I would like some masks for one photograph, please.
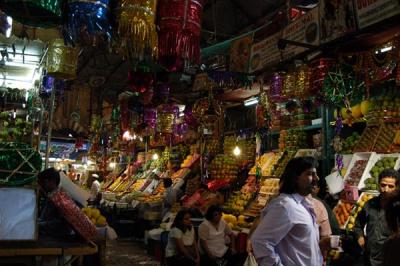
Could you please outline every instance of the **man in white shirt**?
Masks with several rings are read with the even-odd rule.
[[[100,190],[101,186],[99,180],[98,182],[99,176],[100,175],[94,174],[91,176],[95,179],[94,180],[92,183],[90,191],[90,196],[89,200],[90,202],[94,202],[96,205],[98,202],[98,197]]]

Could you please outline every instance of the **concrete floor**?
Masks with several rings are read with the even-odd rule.
[[[123,266],[146,265],[150,265],[154,266],[161,264],[155,258],[148,255],[145,248],[144,244],[140,242],[136,242],[131,240],[118,240],[114,241],[108,241],[106,251],[106,266]]]

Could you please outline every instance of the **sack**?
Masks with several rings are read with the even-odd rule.
[[[249,254],[246,260],[243,265],[244,266],[258,266],[258,264],[253,254]]]

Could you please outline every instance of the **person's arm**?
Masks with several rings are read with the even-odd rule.
[[[188,251],[185,247],[183,243],[182,238],[173,238],[173,239],[175,242],[177,249],[178,253],[181,254],[187,258],[191,260],[196,261],[196,257],[195,259]]]
[[[279,243],[288,233],[292,229],[293,225],[290,218],[288,211],[283,205],[278,203],[266,210],[267,213],[265,215],[261,220],[258,226],[252,235],[251,239],[254,255],[257,260],[259,265],[267,265],[282,266],[281,259],[276,251],[276,247]]]
[[[235,237],[232,230],[230,228],[226,223],[226,222],[222,220],[220,221],[224,223],[224,227],[225,235],[228,235],[230,238],[230,248],[232,252],[232,253],[236,253],[235,238]]]
[[[210,250],[207,244],[207,239],[209,235],[209,231],[208,227],[204,224],[201,224],[199,228],[198,235],[199,233],[200,244],[202,248],[205,253],[211,260],[215,260],[216,258]]]
[[[354,227],[354,231],[355,237],[357,241],[361,248],[364,248],[365,244],[364,228],[366,224],[367,219],[366,216],[366,210],[367,206],[364,206],[364,207],[359,213],[356,218]]]
[[[193,229],[192,229],[194,237],[194,247],[196,258],[195,263],[196,261],[196,265],[199,265],[200,261],[199,249],[198,246],[196,236]]]

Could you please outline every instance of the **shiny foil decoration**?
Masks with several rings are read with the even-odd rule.
[[[157,132],[163,133],[167,133],[171,134],[174,133],[175,125],[177,119],[179,115],[179,109],[177,106],[173,105],[163,104],[164,105],[160,105],[157,109],[157,124],[156,126]]]
[[[63,79],[74,79],[76,76],[77,66],[79,51],[78,49],[64,45],[64,41],[61,39],[55,39],[50,43],[48,51],[47,60],[47,74],[56,78]]]
[[[149,127],[154,129],[156,127],[157,121],[157,110],[154,108],[145,108],[144,111],[144,121]]]
[[[271,79],[270,84],[270,90],[269,92],[271,99],[276,101],[280,99],[282,97],[283,87],[283,77],[282,75],[278,73],[274,73],[274,75]]]
[[[163,65],[170,71],[178,71],[182,69],[184,61],[191,62],[198,64],[200,61],[200,42],[201,18],[203,7],[203,0],[176,0],[172,1],[168,0],[160,0],[158,10],[160,32],[159,33],[159,62]]]
[[[121,0],[118,10],[118,32],[122,42],[121,45],[122,52],[125,57],[130,60],[142,60],[145,56],[149,54],[153,57],[157,57],[157,35],[155,21],[157,0]]]
[[[61,24],[62,11],[61,9],[63,0],[4,0],[0,2],[0,9],[14,20],[19,22],[25,25],[36,27],[41,27],[48,28],[56,26]]]
[[[111,38],[112,29],[110,21],[111,17],[110,4],[110,0],[68,0],[68,10],[65,27],[66,31],[66,40],[72,43],[95,44],[98,36],[103,36],[109,41]]]
[[[283,90],[283,95],[287,98],[292,96],[295,94],[296,86],[296,77],[294,73],[289,73],[284,76]]]
[[[301,96],[308,92],[310,87],[310,73],[308,68],[306,65],[302,65],[297,68],[295,82],[296,82],[295,87],[295,95],[297,96]]]
[[[203,116],[208,108],[209,106],[209,99],[207,98],[202,98],[198,100],[194,103],[192,110],[192,113],[195,118],[199,121],[200,121]]]

